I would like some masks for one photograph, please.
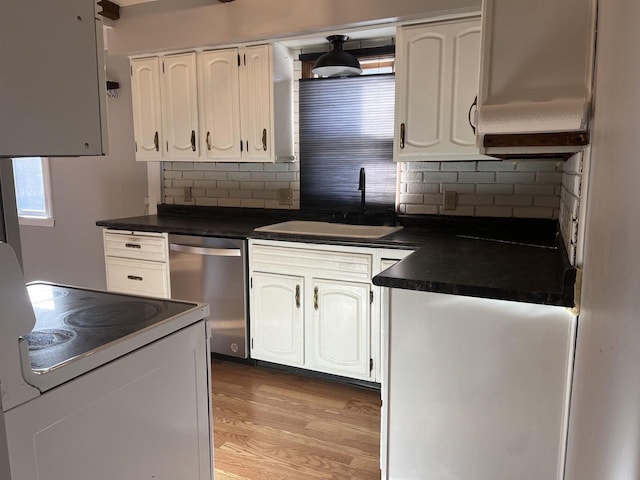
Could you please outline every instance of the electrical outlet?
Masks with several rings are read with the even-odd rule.
[[[457,191],[444,191],[443,198],[443,210],[455,210],[457,207]]]
[[[190,202],[193,200],[192,195],[192,188],[190,187],[184,187],[184,201],[186,202]]]
[[[292,189],[278,189],[278,196],[279,204],[282,205],[293,205],[293,193]]]

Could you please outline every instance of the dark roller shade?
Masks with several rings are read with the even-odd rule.
[[[357,211],[360,207],[360,194],[358,190],[359,170],[364,166],[366,173],[366,205],[368,210],[385,210],[394,208],[397,176],[397,167],[393,160],[394,104],[394,74],[383,74],[341,78],[300,80],[300,162],[301,208],[305,210],[320,210]]]

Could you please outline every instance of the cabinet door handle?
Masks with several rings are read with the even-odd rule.
[[[405,123],[401,123],[400,128],[400,148],[403,149],[404,149],[405,145]]]
[[[193,129],[191,132],[191,137],[190,142],[191,140],[191,145],[192,151],[196,152],[196,139],[195,132]]]
[[[127,277],[129,280],[142,281],[143,281],[143,277],[134,275],[127,275]]]
[[[317,310],[318,310],[318,287],[314,287],[314,309]]]
[[[141,245],[139,244],[129,243],[125,243],[125,247],[128,248],[141,249]]]
[[[210,137],[211,137],[210,133],[211,132],[207,131],[206,138],[207,149],[210,151],[212,146],[211,145]]]
[[[478,97],[476,96],[468,111],[468,121],[471,128],[474,134],[476,133],[477,127],[472,123],[472,119],[471,117],[473,108],[476,107],[477,109],[477,105]]]
[[[160,151],[159,150],[159,135],[157,130],[154,135],[154,144],[156,152]]]
[[[262,136],[262,143],[263,151],[266,151],[267,149],[267,130],[265,129],[263,129]]]
[[[300,285],[296,285],[295,294],[295,299],[296,307],[299,308],[300,308]]]

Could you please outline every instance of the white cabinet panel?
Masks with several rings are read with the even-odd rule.
[[[313,364],[319,371],[369,380],[371,374],[370,359],[370,285],[333,281],[313,280],[314,305],[313,340]]]
[[[195,159],[199,156],[197,144],[198,118],[196,61],[195,53],[166,56],[163,60],[163,86],[162,91],[164,111],[165,129],[165,151],[167,157],[178,159]]]
[[[198,66],[200,105],[201,103],[200,134],[202,156],[213,161],[239,160],[241,156],[239,77],[238,56],[238,49],[233,49],[210,51],[200,54]]]
[[[255,162],[272,160],[272,146],[273,142],[272,117],[273,106],[272,95],[272,75],[270,50],[268,45],[263,45],[245,48],[243,54],[244,70],[241,75],[242,119],[242,137],[245,141],[246,160]]]
[[[396,123],[394,143],[394,161],[462,160],[483,159],[475,145],[475,135],[468,119],[470,109],[478,90],[480,47],[480,19],[474,18],[440,23],[405,26],[398,28],[396,72]]]
[[[303,344],[304,329],[303,324],[303,300],[304,278],[295,276],[277,275],[262,273],[253,273],[252,280],[250,311],[252,340],[251,353],[252,358],[295,366],[300,366],[304,365]]]
[[[163,155],[161,148],[163,144],[160,78],[160,60],[156,57],[131,60],[131,80],[136,160],[161,160]]]

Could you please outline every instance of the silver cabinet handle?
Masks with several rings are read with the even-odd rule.
[[[129,280],[142,281],[143,281],[143,277],[134,275],[127,275],[127,277]]]
[[[262,134],[262,139],[261,137],[262,143],[263,151],[266,151],[267,149],[267,130],[265,129],[263,129]]]
[[[401,123],[400,128],[400,149],[404,149],[405,147],[405,123]]]
[[[295,299],[296,307],[299,308],[300,308],[301,304],[300,303],[300,285],[296,285],[295,294]]]
[[[157,130],[154,135],[154,144],[156,152],[160,151],[159,150],[159,135]]]
[[[314,304],[314,309],[317,310],[318,310],[318,287],[314,287],[314,298],[313,296]]]
[[[211,142],[211,135],[209,131],[207,131],[206,138],[207,150],[209,150],[210,151],[212,147]]]
[[[195,130],[192,130],[190,140],[192,151],[196,152],[196,141]]]
[[[474,134],[475,134],[477,129],[476,125],[473,124],[472,119],[472,111],[475,106],[477,110],[477,107],[478,97],[476,96],[469,109],[468,114],[468,121],[471,128]]]
[[[178,252],[202,255],[214,256],[218,256],[241,257],[241,249],[237,248],[213,248],[192,246],[173,243],[169,245],[170,250]]]
[[[141,249],[141,245],[139,244],[129,243],[125,243],[125,247],[128,248]]]

